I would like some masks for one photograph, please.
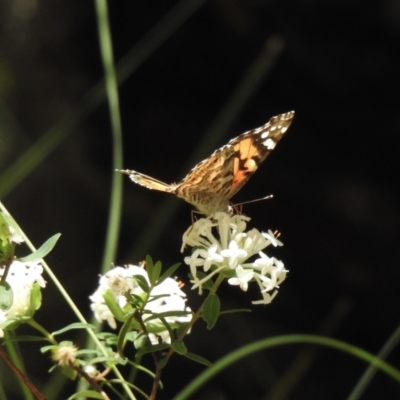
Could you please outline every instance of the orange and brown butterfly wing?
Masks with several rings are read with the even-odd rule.
[[[232,140],[226,145],[216,150],[210,157],[196,165],[182,181],[176,185],[176,194],[195,206],[207,216],[218,210],[223,210],[228,206],[229,200],[247,181],[257,169],[259,164],[269,155],[290,125],[294,116],[294,111],[271,118],[268,123],[260,127],[244,133]]]
[[[224,210],[228,205],[230,192],[233,179],[233,148],[225,146],[216,151],[208,158],[197,164],[180,183],[177,184],[176,195],[181,198],[192,204],[202,213],[206,215],[210,215],[219,210]]]
[[[233,180],[229,196],[232,197],[248,180],[258,167],[272,151],[289,127],[294,117],[294,112],[293,111],[270,118],[269,122],[260,127],[244,133],[229,142],[228,145],[232,146],[234,151],[232,157],[234,158],[233,167]]]

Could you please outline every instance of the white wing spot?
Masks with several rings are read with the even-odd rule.
[[[266,140],[262,144],[270,150],[274,149],[276,145],[276,142],[275,142],[271,139],[270,138]]]
[[[261,134],[261,138],[264,139],[268,137],[269,135],[269,131],[266,131]]]

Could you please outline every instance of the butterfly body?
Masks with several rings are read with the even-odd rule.
[[[233,139],[226,145],[218,149],[209,157],[196,165],[180,183],[167,184],[151,177],[132,170],[123,170],[119,172],[129,175],[132,181],[148,188],[174,194],[196,207],[199,212],[208,216],[218,211],[227,211],[230,199],[247,181],[257,169],[259,165],[271,152],[287,130],[293,119],[295,112],[291,111],[271,118],[269,122],[262,126],[244,133]]]

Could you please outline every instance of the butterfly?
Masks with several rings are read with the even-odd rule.
[[[239,191],[257,169],[261,162],[270,154],[289,127],[294,117],[294,111],[271,117],[269,122],[258,128],[246,132],[233,139],[229,143],[218,149],[209,157],[196,165],[180,183],[167,184],[144,174],[131,170],[120,170],[119,172],[129,175],[132,181],[148,188],[174,194],[196,207],[200,213],[210,216],[216,212],[229,210],[229,202],[231,197]]]

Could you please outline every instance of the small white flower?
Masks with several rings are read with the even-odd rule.
[[[171,278],[167,278],[151,290],[143,315],[143,320],[148,331],[150,340],[154,344],[158,343],[159,339],[167,343],[171,342],[170,334],[161,320],[157,318],[153,318],[154,314],[158,314],[175,311],[177,312],[186,311],[188,314],[181,316],[168,316],[164,317],[166,321],[172,328],[176,328],[179,323],[186,322],[190,322],[192,317],[190,308],[186,306],[186,295],[180,288],[178,282]],[[111,290],[115,300],[121,308],[133,306],[129,303],[128,296],[133,294],[144,298],[147,296],[137,283],[135,276],[141,275],[150,284],[147,272],[141,267],[130,265],[128,268],[116,267],[108,272],[100,278],[100,286],[90,298],[92,302],[91,307],[96,319],[100,321],[107,321],[110,326],[115,329],[117,326],[115,319],[105,302],[104,297],[105,293]]]
[[[247,251],[243,249],[240,249],[236,241],[232,240],[229,244],[229,245],[228,249],[225,249],[221,251],[221,255],[226,258],[228,258],[228,264],[231,269],[234,269],[239,263],[241,259],[245,259],[247,256]]]
[[[216,224],[209,219],[202,218],[198,220],[193,224],[189,227],[183,236],[183,243],[181,249],[182,253],[187,245],[191,247],[202,246],[209,244],[209,240],[213,241],[212,234],[211,235],[212,229]]]
[[[85,373],[92,377],[94,377],[98,374],[98,370],[97,369],[94,365],[90,364],[88,364],[84,366],[83,369]]]
[[[236,273],[237,277],[232,278],[228,279],[228,283],[232,285],[239,285],[240,287],[243,291],[247,291],[248,287],[248,282],[252,279],[254,275],[254,271],[249,269],[244,270],[240,264],[236,269]]]
[[[216,275],[221,274],[228,277],[228,284],[239,286],[243,291],[247,291],[249,282],[257,281],[263,299],[253,304],[268,304],[277,294],[276,288],[286,277],[287,272],[282,262],[273,257],[269,257],[261,251],[271,244],[275,246],[283,246],[270,229],[267,233],[261,233],[256,228],[246,232],[246,225],[250,218],[238,214],[234,215],[223,212],[217,212],[212,217],[198,219],[184,234],[182,249],[186,246],[196,247],[190,257],[185,257],[184,261],[190,268],[192,279],[192,289],[198,289],[200,294],[202,293],[202,286]],[[200,270],[203,274],[199,275]],[[258,258],[254,259],[257,254]]]
[[[271,294],[263,292],[262,293],[263,300],[252,301],[252,304],[257,305],[263,305],[270,304],[274,298],[275,298],[278,293],[278,291],[276,291]]]
[[[268,233],[263,233],[263,235],[266,239],[270,241],[271,244],[275,247],[279,246],[283,246],[283,243],[278,240],[277,237],[275,237],[274,233],[270,230],[268,230]]]
[[[91,307],[96,319],[100,322],[106,320],[114,330],[117,326],[113,315],[105,302],[104,297],[105,293],[110,290],[120,308],[126,307],[127,303],[126,295],[129,294],[141,295],[144,293],[133,276],[139,275],[144,277],[148,282],[148,277],[144,269],[137,266],[130,265],[125,268],[121,267],[116,267],[107,272],[106,274],[100,277],[99,286],[95,293],[89,297],[92,302]]]
[[[17,320],[23,317],[29,316],[35,310],[32,310],[31,298],[32,290],[35,284],[37,284],[42,287],[45,287],[46,283],[42,276],[43,268],[39,261],[33,262],[23,262],[15,260],[10,266],[7,276],[6,281],[10,286],[13,292],[13,303],[9,309],[5,311],[0,311],[0,326],[7,321],[12,320]],[[0,278],[4,273],[4,266],[0,270]],[[0,329],[0,337],[2,337],[4,333],[2,329]]]
[[[222,254],[218,254],[218,249],[219,251],[217,244],[213,244],[208,248],[206,257],[205,258],[204,267],[204,271],[207,272],[210,268],[212,264],[219,263],[223,261],[223,256]]]
[[[274,259],[269,257],[264,253],[261,251],[257,254],[259,254],[261,258],[256,259],[254,262],[255,268],[260,271],[261,274],[264,275],[273,267],[274,263]]]

